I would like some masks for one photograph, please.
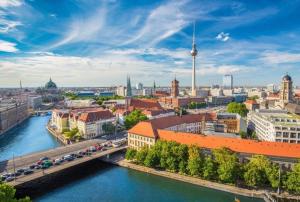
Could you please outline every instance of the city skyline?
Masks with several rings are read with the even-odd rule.
[[[213,1],[171,1],[139,2],[135,4],[118,1],[50,1],[42,1],[2,0],[0,4],[1,18],[0,25],[0,87],[18,87],[21,79],[23,85],[36,87],[44,85],[51,77],[60,87],[75,86],[101,86],[126,85],[126,75],[129,74],[133,83],[141,82],[146,86],[152,86],[154,80],[161,86],[168,86],[175,74],[182,86],[191,86],[192,62],[190,52],[192,40],[193,22],[196,21],[196,40],[198,52],[196,64],[197,80],[196,86],[201,86],[222,83],[222,75],[227,74],[233,74],[235,85],[265,85],[271,83],[279,84],[283,75],[287,72],[294,78],[294,84],[299,85],[297,78],[300,74],[298,66],[300,62],[299,41],[297,37],[300,31],[297,25],[299,1],[277,1],[276,3],[268,1],[253,3],[245,1]]]

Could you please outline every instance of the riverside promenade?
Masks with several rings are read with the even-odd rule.
[[[226,192],[232,193],[238,195],[246,196],[247,197],[260,198],[267,202],[275,202],[274,195],[278,198],[290,199],[295,200],[300,200],[300,196],[290,195],[286,193],[282,193],[281,195],[277,195],[277,193],[273,192],[271,193],[267,191],[263,190],[254,190],[236,187],[234,186],[209,181],[194,177],[179,174],[170,172],[146,167],[135,164],[125,159],[121,156],[116,156],[118,157],[108,159],[104,158],[102,160],[108,163],[111,163],[116,165],[134,170],[151,174],[176,180],[201,186]]]

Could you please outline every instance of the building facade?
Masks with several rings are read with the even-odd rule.
[[[28,106],[28,104],[26,103],[0,103],[0,135],[6,132],[22,122],[29,117]]]
[[[290,114],[283,110],[258,110],[249,112],[247,116],[248,124],[248,128],[256,133],[257,137],[261,140],[275,142],[297,143],[300,144],[300,116],[296,115]]]
[[[177,78],[175,78],[172,82],[171,95],[171,96],[175,98],[179,96],[179,82],[179,81],[175,79]]]
[[[223,76],[223,88],[226,89],[233,89],[233,76],[229,74],[227,74]]]

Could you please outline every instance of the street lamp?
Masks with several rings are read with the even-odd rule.
[[[279,162],[279,172],[278,183],[278,187],[277,194],[279,195],[280,194],[280,190],[281,178],[281,165]]]

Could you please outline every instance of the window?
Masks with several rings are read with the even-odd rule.
[[[287,138],[288,136],[288,132],[283,132],[283,137]]]
[[[290,143],[296,143],[296,140],[290,140]]]
[[[290,138],[296,138],[296,133],[291,133],[290,136]]]
[[[284,139],[283,142],[288,142],[288,140]]]

